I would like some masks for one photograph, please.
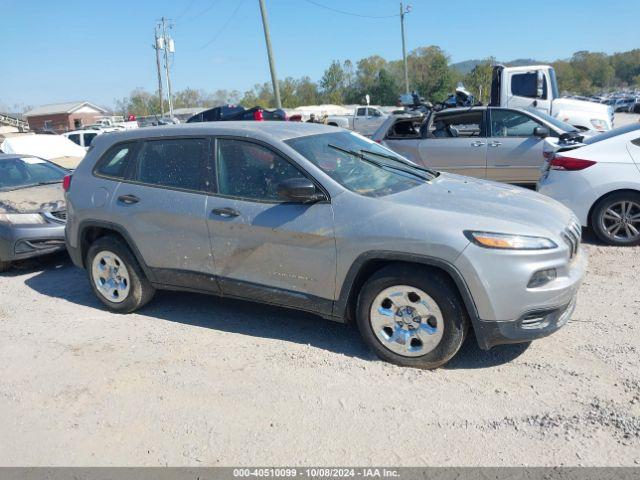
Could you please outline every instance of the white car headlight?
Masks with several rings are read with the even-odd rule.
[[[491,232],[473,231],[465,231],[464,233],[467,238],[475,244],[485,248],[513,250],[540,250],[557,248],[558,245],[553,241],[547,238],[542,237],[519,235],[507,234]]]
[[[607,128],[607,124],[604,120],[598,119],[591,119],[590,121],[594,128],[599,131],[605,131]]]
[[[40,214],[0,214],[0,223],[5,223],[15,225],[27,225],[42,224],[46,223],[44,217]]]

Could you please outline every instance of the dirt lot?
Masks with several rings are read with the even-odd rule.
[[[0,426],[0,465],[245,465],[249,464],[312,465],[640,465],[640,291],[637,274],[640,248],[620,249],[589,244],[590,268],[573,321],[552,337],[524,346],[509,346],[482,353],[471,340],[447,367],[434,372],[400,368],[378,361],[365,349],[355,329],[296,312],[190,294],[162,292],[139,314],[124,316],[107,313],[93,296],[82,271],[73,267],[65,256],[28,264],[0,277]]]

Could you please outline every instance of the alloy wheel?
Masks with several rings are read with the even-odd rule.
[[[626,242],[637,240],[640,236],[640,205],[635,202],[626,200],[611,204],[604,212],[600,220],[602,229],[612,240]]]

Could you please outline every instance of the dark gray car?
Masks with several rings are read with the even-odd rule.
[[[459,349],[471,325],[481,348],[544,337],[560,328],[570,317],[586,263],[579,247],[580,230],[572,213],[560,204],[529,190],[423,169],[355,132],[322,125],[287,122],[217,122],[153,128],[100,136],[73,175],[66,195],[69,212],[66,234],[68,250],[75,264],[86,269],[93,292],[111,311],[133,312],[151,299],[156,289],[188,290],[251,300],[309,311],[337,321],[355,320],[366,342],[386,361],[432,369],[448,361]]]
[[[66,216],[66,210],[62,186],[63,178],[70,172],[41,158],[26,155],[0,154],[0,271],[7,270],[13,261],[48,254],[64,249],[64,227]]]

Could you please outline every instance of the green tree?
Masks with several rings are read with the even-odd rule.
[[[484,104],[488,103],[490,94],[493,66],[496,63],[494,58],[491,57],[484,60],[473,68],[471,72],[464,76],[462,80],[465,86],[478,100]]]
[[[345,90],[348,85],[348,74],[338,60],[334,60],[324,73],[320,83],[323,100],[328,103],[339,104],[343,103]]]
[[[450,93],[454,91],[457,79],[456,76],[448,64],[448,57],[440,47],[434,46],[420,47],[410,52],[407,58],[408,69],[410,86],[426,99],[433,102],[437,102],[445,100]]]

